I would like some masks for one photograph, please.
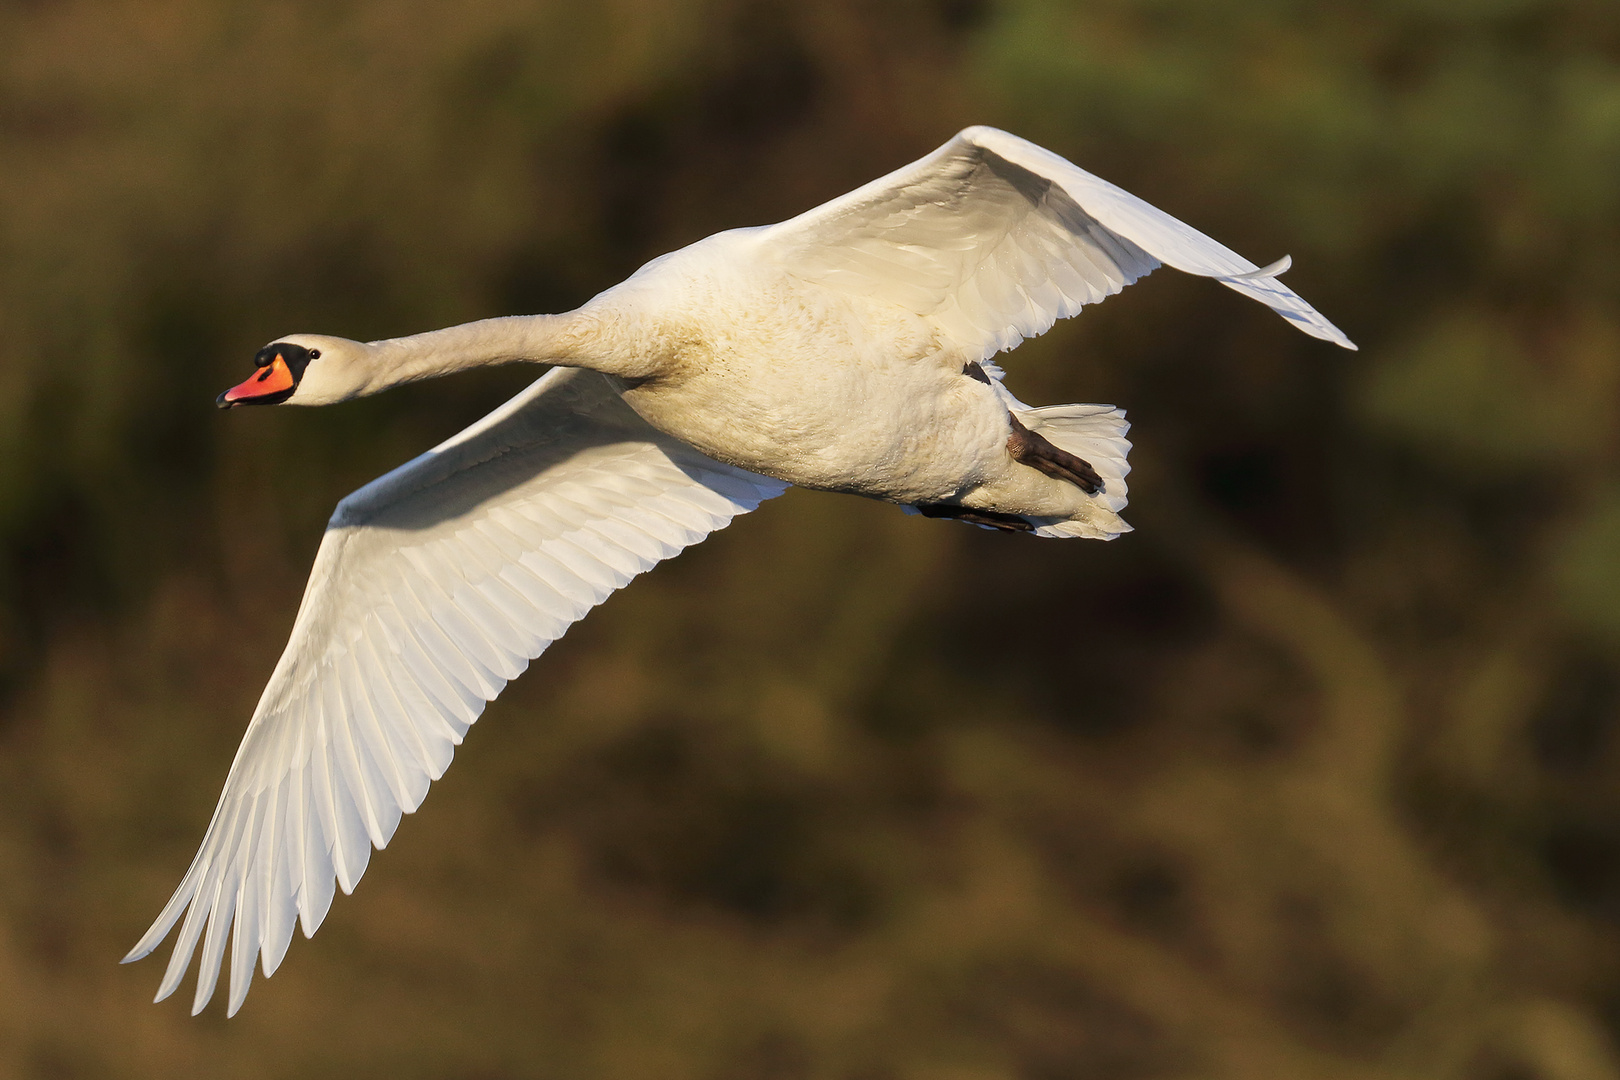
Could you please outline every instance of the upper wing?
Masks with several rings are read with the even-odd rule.
[[[760,240],[779,261],[801,277],[863,294],[882,296],[934,321],[968,352],[987,357],[1046,331],[1056,320],[1115,293],[1162,264],[1216,280],[1273,308],[1305,333],[1355,349],[1346,336],[1276,278],[1290,265],[1287,258],[1262,268],[1159,209],[1034,144],[995,128],[968,127],[933,154],[761,233]]]
[[[213,992],[231,929],[230,1014],[240,1008],[260,952],[267,978],[286,954],[296,915],[311,936],[329,910],[335,882],[348,894],[365,870],[372,846],[385,847],[403,814],[414,811],[488,701],[588,610],[635,576],[785,489],[786,484],[717,462],[655,431],[622,402],[606,377],[559,367],[477,425],[342,500],[324,537],[288,644],[253,715],[198,854],[171,901],[125,961],[149,954],[187,912],[157,1000],[178,987],[207,922],[193,1013],[200,1011]]]

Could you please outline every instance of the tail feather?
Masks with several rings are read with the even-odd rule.
[[[1019,421],[1057,446],[1088,461],[1104,481],[1104,491],[1097,496],[1098,501],[1116,514],[1127,505],[1128,488],[1125,479],[1130,470],[1127,457],[1132,445],[1125,437],[1130,427],[1123,410],[1109,405],[1095,404],[1072,404],[1030,409],[1018,414]]]

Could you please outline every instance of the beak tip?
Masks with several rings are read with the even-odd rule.
[[[224,391],[217,396],[215,402],[217,408],[224,410],[231,409],[235,402],[230,401],[227,396],[230,391]]]

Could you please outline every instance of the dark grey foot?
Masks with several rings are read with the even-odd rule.
[[[945,518],[954,519],[1007,531],[1031,532],[1035,527],[1021,516],[985,510],[975,510],[953,504],[931,503],[927,504],[915,504],[915,509],[923,516],[931,518]]]
[[[1104,490],[1104,482],[1089,462],[1056,446],[1040,435],[1025,428],[1016,418],[1009,414],[1012,431],[1007,443],[1008,451],[1015,460],[1054,478],[1075,484],[1088,494],[1095,495]]]

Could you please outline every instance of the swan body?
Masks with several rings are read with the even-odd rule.
[[[991,465],[1005,458],[1007,406],[991,385],[964,376],[965,363],[979,360],[941,342],[925,319],[881,299],[829,289],[805,289],[791,273],[763,257],[757,230],[721,233],[653,266],[622,295],[610,290],[598,303],[608,311],[637,302],[645,290],[682,297],[681,310],[714,312],[713,330],[694,325],[664,327],[658,337],[674,344],[652,377],[625,393],[625,400],[648,422],[718,459],[801,486],[852,493],[904,504],[953,498],[982,486]]]
[[[486,703],[588,609],[635,576],[794,484],[888,501],[918,513],[1042,536],[1112,538],[1127,530],[1125,414],[1107,404],[1031,408],[1010,394],[992,357],[1165,264],[1210,278],[1272,307],[1306,333],[1354,349],[1342,333],[1278,280],[1288,260],[1261,268],[1165,213],[1041,148],[994,128],[968,128],[931,155],[780,225],[725,231],[653,261],[572,313],[491,319],[404,338],[365,343],[309,333],[281,337],[258,353],[256,375],[221,395],[220,403],[329,404],[479,365],[526,361],[556,365],[524,392],[469,429],[342,500],[328,525],[288,644],[255,710],[198,854],[176,893],[125,962],[143,957],[181,924],[158,1000],[175,991],[201,942],[195,1013],[211,998],[230,941],[229,1014],[241,1007],[257,959],[268,977],[282,961],[296,922],[312,936],[339,887],[346,893],[439,776]]]

